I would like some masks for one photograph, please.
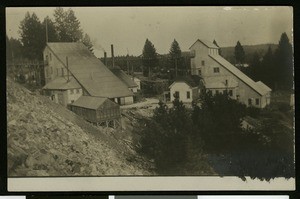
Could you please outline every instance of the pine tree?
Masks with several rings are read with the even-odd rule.
[[[182,75],[183,74],[182,69],[183,71],[183,60],[181,54],[181,50],[179,45],[177,41],[176,42],[175,38],[171,45],[169,53],[169,68],[174,70],[172,71],[174,71],[172,75],[175,76],[173,75],[177,76],[178,74],[179,73]],[[180,72],[178,71],[181,71],[181,74]]]
[[[267,52],[264,56],[261,65],[261,70],[259,71],[260,75],[260,80],[266,84],[271,87],[273,87],[273,86],[272,82],[275,77],[276,79],[276,76],[274,76],[273,71],[272,73],[274,66],[275,62],[274,61],[274,56],[271,48],[270,45]]]
[[[85,34],[82,40],[82,42],[93,54],[93,45],[90,38],[88,34]]]
[[[235,55],[236,62],[239,64],[243,64],[245,60],[245,53],[243,48],[240,42],[238,41],[235,47],[234,55]]]
[[[246,74],[254,80],[256,81],[261,80],[261,69],[262,65],[261,67],[260,57],[257,51],[255,51],[251,60]]]
[[[54,12],[53,17],[54,15],[54,24],[56,31],[57,32],[59,41],[67,41],[67,34],[66,20],[66,13],[63,8],[59,7],[55,9]]]
[[[143,59],[142,64],[143,62],[144,72],[143,70],[144,74],[142,75],[150,77],[151,75],[151,67],[153,71],[157,65],[158,64],[158,60],[156,50],[152,42],[147,39],[146,39],[143,50],[142,59]]]
[[[68,9],[66,12],[62,7],[61,9],[60,7],[55,9],[54,14],[55,21],[54,24],[60,41],[63,42],[75,42],[79,41],[83,38],[83,34],[82,30],[80,26],[80,22],[79,21],[75,15],[74,11],[72,9]]]
[[[291,89],[293,85],[293,53],[292,46],[289,41],[288,37],[286,33],[282,33],[277,51],[275,53],[276,61],[275,70],[274,72],[278,75],[275,75],[275,79],[276,85],[281,87],[282,88],[287,89]]]
[[[22,20],[20,24],[19,31],[21,37],[21,41],[23,45],[24,51],[23,50],[24,56],[25,58],[32,59],[42,59],[42,51],[44,47],[45,36],[42,25],[35,13],[34,12],[31,16],[29,12],[27,12],[24,19]]]

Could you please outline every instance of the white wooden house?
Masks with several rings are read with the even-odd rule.
[[[198,99],[198,98],[200,94],[199,82],[198,82],[193,79],[188,77],[183,77],[185,78],[179,78],[174,81],[169,87],[170,91],[170,99],[172,102],[175,98],[176,95],[179,99],[181,101],[184,103],[190,103],[194,100]]]
[[[210,91],[214,94],[220,92],[228,92],[231,97],[249,106],[253,106],[259,108],[263,108],[270,103],[271,89],[263,83],[254,81],[226,60],[221,56],[219,54],[219,47],[212,43],[207,41],[198,39],[190,48],[191,53],[193,56],[191,59],[191,71],[192,75],[198,75],[202,77],[204,82],[206,89]]]

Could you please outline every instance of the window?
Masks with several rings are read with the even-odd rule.
[[[205,66],[205,61],[203,59],[201,62],[202,67],[203,66]]]
[[[225,84],[227,87],[228,84],[228,80],[225,80]]]
[[[76,89],[76,93],[78,94],[79,93],[79,89]]]
[[[259,105],[259,98],[256,98],[256,105]]]
[[[74,92],[74,90],[72,88],[70,91],[70,94],[73,94]]]
[[[219,73],[219,67],[215,67],[214,69],[213,67],[214,73]]]
[[[228,92],[229,96],[233,96],[233,90],[229,90]]]
[[[219,90],[216,90],[216,94],[219,94]]]
[[[174,97],[179,99],[179,91],[175,91],[174,96]]]
[[[198,75],[201,75],[201,69],[198,69]]]
[[[238,95],[236,95],[236,96],[236,97],[238,101],[240,96]]]
[[[187,91],[187,99],[190,99],[190,91]]]
[[[252,99],[250,97],[248,100],[248,105],[251,106],[252,104]]]
[[[73,101],[75,100],[71,100],[71,103],[75,102]]]

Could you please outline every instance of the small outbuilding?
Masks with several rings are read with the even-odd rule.
[[[76,101],[83,94],[83,90],[77,81],[72,77],[70,77],[68,81],[66,77],[56,77],[54,80],[46,84],[43,88],[44,95],[48,96],[51,100],[64,106],[66,106]]]
[[[121,119],[120,106],[114,102],[107,98],[96,97],[90,96],[82,96],[76,101],[70,105],[70,109],[75,113],[83,118],[88,121],[97,125],[106,126],[110,126],[115,128],[121,124],[120,119]]]
[[[195,76],[189,77],[180,77],[176,78],[174,82],[169,86],[170,92],[170,99],[172,102],[175,98],[176,95],[179,99],[181,101],[185,103],[190,103],[194,100],[198,99],[200,94],[201,89],[200,88],[200,78],[196,78]]]

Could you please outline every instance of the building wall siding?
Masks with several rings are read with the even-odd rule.
[[[43,52],[44,60],[46,60],[47,58],[45,57],[48,57],[48,66],[46,67],[45,68],[45,75],[47,75],[46,70],[48,70],[48,77],[45,78],[46,82],[46,84],[52,80],[56,77],[58,76],[62,76],[62,73],[66,76],[67,74],[66,68],[65,67],[56,57],[49,48],[47,45]],[[63,60],[61,61],[66,62],[66,60]],[[62,72],[62,68],[64,71],[65,72]],[[50,57],[50,53],[51,55],[51,60]],[[57,73],[58,70],[58,75]]]
[[[82,89],[71,89],[67,91],[68,95],[68,104],[72,103],[72,101],[75,102],[79,97],[83,95]],[[73,94],[72,92],[71,90],[73,90]],[[79,91],[77,94],[77,90]]]
[[[125,105],[129,104],[133,104],[134,99],[133,101],[133,96],[129,96],[124,98],[125,100],[125,104],[124,102]]]
[[[238,82],[238,88],[233,92],[234,94],[233,98],[238,100],[248,106],[248,100],[252,98],[252,105],[258,108],[262,108],[266,106],[266,100],[267,102],[266,96],[262,96],[249,86],[243,82],[240,78],[237,77],[220,64],[208,56],[209,52],[208,48],[200,42],[198,42],[190,48],[192,49],[190,50],[195,51],[195,57],[191,59],[192,74],[198,75],[197,71],[201,68],[201,75],[205,82],[205,79],[210,78],[211,82],[216,76],[215,81],[226,81],[226,79],[232,78]],[[259,105],[255,105],[255,100],[258,98],[260,102]],[[214,68],[219,68],[219,72],[217,73],[214,72]],[[202,67],[202,61],[206,62]],[[213,93],[215,92],[215,89],[212,89]],[[210,53],[215,53],[214,51]]]
[[[176,91],[179,92],[179,100],[183,102],[192,102],[194,96],[198,94],[193,93],[193,90],[195,93],[199,89],[191,89],[189,85],[188,85],[184,82],[176,82],[171,86],[170,91],[170,97],[172,102],[175,98],[174,95]],[[190,97],[188,100],[187,96],[187,92],[190,92]]]

